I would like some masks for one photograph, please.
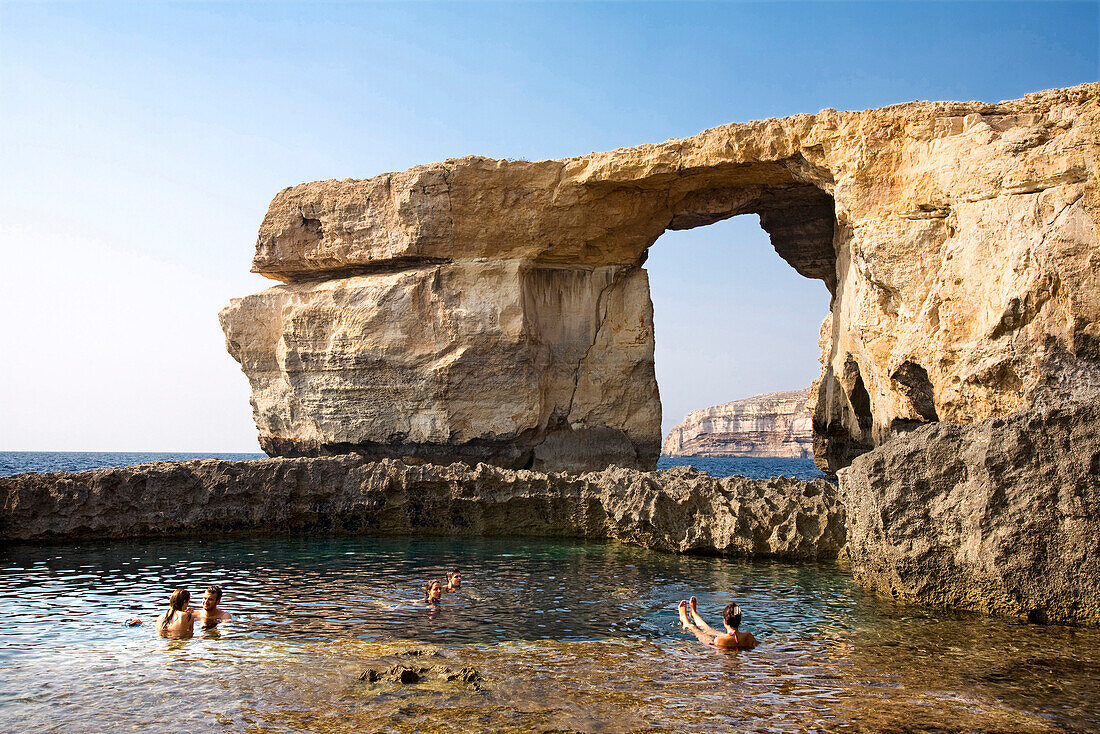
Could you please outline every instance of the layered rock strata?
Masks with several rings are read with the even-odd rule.
[[[253,270],[288,284],[232,303],[221,315],[229,350],[249,376],[260,441],[269,453],[314,455],[355,449],[371,456],[418,455],[430,458],[479,458],[509,466],[580,469],[614,462],[648,468],[658,456],[660,409],[652,362],[653,328],[644,261],[662,231],[700,226],[740,214],[757,213],[777,253],[803,276],[821,280],[833,298],[823,330],[822,375],[811,396],[816,460],[830,471],[893,436],[930,422],[972,423],[1047,401],[1093,396],[1100,390],[1100,272],[1097,233],[1100,85],[1090,84],[999,103],[918,102],[859,112],[834,111],[718,127],[688,138],[566,159],[534,162],[460,158],[367,179],[305,183],[277,194],[260,228]]]
[[[397,461],[367,462],[356,456],[234,462],[211,460],[157,463],[76,473],[23,474],[0,479],[0,539],[10,541],[140,537],[200,533],[324,531],[350,533],[542,536],[615,540],[667,551],[793,558],[834,558],[844,543],[844,521],[834,485],[822,480],[714,478],[686,467],[651,473],[619,468],[579,475],[507,470],[487,465],[410,465]]]
[[[919,429],[860,457],[838,475],[848,523],[848,554],[859,582],[901,600],[1022,617],[1035,621],[1100,622],[1100,400],[1023,412],[966,426],[942,423]]]
[[[716,457],[735,456],[797,458],[813,458],[812,420],[807,405],[809,389],[763,394],[691,412],[668,433],[663,444],[662,454],[670,456],[693,456]]]

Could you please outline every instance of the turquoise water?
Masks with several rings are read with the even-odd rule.
[[[7,619],[0,631],[0,730],[51,731],[149,730],[271,732],[312,731],[594,731],[903,731],[1085,731],[1100,728],[1100,631],[896,607],[856,589],[843,567],[832,564],[799,565],[661,554],[626,546],[499,539],[350,538],[258,538],[8,546],[0,549],[0,605]],[[211,582],[225,587],[224,607],[237,618],[218,631],[180,640],[161,639],[149,625],[130,629],[123,622],[134,615],[149,621],[162,611],[172,588],[187,587],[197,596]],[[763,642],[753,652],[725,653],[701,645],[678,627],[676,603],[694,592],[711,623],[731,598],[743,605],[745,626]],[[356,680],[364,667],[384,668],[401,659],[399,652],[428,646],[449,666],[475,666],[486,679],[479,688],[431,682],[413,686]],[[454,565],[464,570],[465,586],[434,610],[419,603],[421,585]]]

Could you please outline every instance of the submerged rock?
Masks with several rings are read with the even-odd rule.
[[[528,536],[618,540],[660,550],[790,558],[834,558],[844,543],[844,521],[835,486],[823,480],[715,478],[686,467],[651,473],[616,467],[583,475],[551,474],[484,465],[410,465],[394,460],[372,462],[353,455],[322,458],[276,459],[242,462],[211,460],[164,462],[75,473],[23,474],[0,479],[0,540],[30,540],[156,536],[202,532],[307,532]]]
[[[387,673],[387,680],[398,683],[407,684],[418,683],[421,679],[422,673],[428,670],[425,668],[412,668],[407,666],[395,665]]]
[[[435,679],[444,681],[461,683],[471,685],[476,689],[480,689],[480,685],[485,679],[479,670],[473,667],[467,666],[457,669],[442,665],[438,665],[427,667],[415,667],[397,664],[384,671],[374,668],[366,668],[357,676],[357,680],[372,683],[382,681],[404,685],[414,684]]]
[[[847,511],[849,556],[858,582],[901,600],[1022,617],[1034,621],[1100,623],[1100,400],[1035,410],[964,426],[943,423],[927,426],[864,455],[839,474],[841,492]]]

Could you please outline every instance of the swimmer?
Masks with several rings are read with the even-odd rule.
[[[425,597],[423,602],[430,606],[438,606],[443,592],[443,586],[441,582],[437,580],[429,581],[425,588]]]
[[[691,619],[688,618],[689,604],[686,600],[680,601],[678,608],[680,620],[685,631],[691,631],[702,643],[725,649],[747,650],[755,647],[758,643],[751,633],[737,631],[741,621],[741,609],[734,601],[726,606],[723,612],[723,622],[727,632],[723,634],[706,623],[697,612],[697,599],[694,595],[690,599],[690,611]]]
[[[453,592],[457,591],[461,588],[462,578],[461,572],[456,568],[450,571],[447,575],[447,583],[444,587],[444,590],[448,592]]]
[[[216,628],[219,623],[231,620],[231,614],[217,608],[223,593],[221,587],[217,585],[213,585],[206,590],[203,597],[201,610],[196,615],[196,620],[201,624],[203,629],[207,630]]]
[[[196,620],[195,615],[188,605],[190,600],[190,593],[184,589],[176,589],[171,595],[168,610],[157,619],[156,626],[158,633],[191,634]]]

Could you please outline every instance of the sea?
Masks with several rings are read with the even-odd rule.
[[[0,477],[27,472],[77,472],[102,468],[128,466],[157,461],[181,461],[212,458],[231,461],[242,461],[268,458],[262,453],[204,452],[71,452],[18,451],[14,452],[0,452]],[[679,466],[691,466],[714,477],[740,475],[755,479],[777,476],[790,476],[806,480],[827,477],[808,459],[746,457],[662,457],[658,460],[658,470]]]

